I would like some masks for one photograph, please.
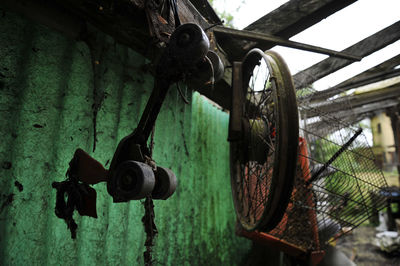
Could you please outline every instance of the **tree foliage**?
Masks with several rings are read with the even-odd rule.
[[[213,8],[216,12],[219,17],[224,21],[224,25],[231,28],[235,28],[234,23],[234,14],[231,13],[226,11],[227,10],[222,10],[222,11],[217,9],[216,6],[218,2],[224,1],[226,0],[209,0],[209,2]],[[237,14],[242,6],[245,4],[245,0],[242,0],[241,2],[235,10],[234,13]]]

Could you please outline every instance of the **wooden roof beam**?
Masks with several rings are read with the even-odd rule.
[[[344,128],[348,128],[349,126],[354,125],[357,123],[370,116],[370,114],[368,113],[364,113],[360,115],[354,115],[346,117],[336,123],[337,124],[330,122],[331,123],[323,122],[317,122],[307,125],[307,128],[303,129],[304,131],[308,133],[308,138],[312,141],[319,140],[321,135],[322,136],[326,136]]]
[[[400,97],[400,84],[396,84],[387,88],[368,92],[360,94],[347,96],[339,98],[333,101],[329,101],[325,103],[321,103],[317,105],[310,105],[310,109],[304,111],[307,118],[317,117],[320,114],[326,114],[333,113],[358,107],[363,105],[395,98]]]
[[[355,44],[343,50],[343,52],[363,57],[367,56],[375,52],[400,39],[400,20],[390,26],[378,32]],[[330,57],[294,75],[293,78],[296,89],[304,88],[310,85],[314,82],[352,63],[350,60]]]
[[[351,4],[358,0],[291,0],[263,17],[247,26],[244,30],[252,31],[269,34],[279,37],[287,39],[314,25],[320,21]],[[218,38],[218,42],[227,54],[230,61],[239,60],[250,50],[255,47],[257,47],[263,50],[268,50],[276,45],[272,43],[262,43],[243,41],[237,40],[228,36],[222,36]]]
[[[374,112],[384,110],[391,107],[396,106],[400,103],[398,98],[393,98],[395,99],[384,99],[386,100],[370,103],[368,103],[352,109],[344,110],[336,112],[325,114],[335,119],[339,119],[340,120],[347,118],[345,117],[350,117],[362,115],[362,114]],[[317,122],[320,123],[324,123],[322,122]]]
[[[332,56],[352,60],[357,61],[361,61],[362,58],[354,55],[346,54],[329,49],[324,48],[303,43],[287,40],[283,38],[268,34],[250,31],[244,30],[238,30],[225,27],[218,26],[212,31],[218,36],[223,35],[227,36],[232,36],[238,39],[250,41],[254,41],[261,45],[261,44],[266,43],[273,43],[277,45],[299,49]]]
[[[316,92],[311,96],[306,97],[312,101],[322,101],[343,92],[353,88],[369,84],[400,75],[400,69],[393,69],[400,64],[400,55],[397,55],[386,61],[363,72],[334,86],[326,90]]]

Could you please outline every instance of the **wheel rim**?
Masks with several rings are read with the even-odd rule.
[[[231,143],[231,177],[233,197],[238,218],[242,226],[247,230],[253,230],[257,229],[270,230],[281,220],[291,193],[296,164],[298,133],[298,127],[297,108],[292,81],[286,66],[277,54],[270,52],[264,53],[258,49],[254,49],[247,54],[242,65],[244,102],[242,113],[242,141]],[[289,133],[289,121],[293,125]],[[284,164],[282,160],[288,160]]]

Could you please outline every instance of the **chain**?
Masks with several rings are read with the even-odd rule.
[[[154,245],[154,239],[158,233],[157,228],[154,221],[155,219],[154,206],[151,194],[147,195],[144,203],[145,213],[142,219],[142,223],[143,223],[146,234],[146,239],[145,244],[146,250],[143,255],[144,255],[144,262],[146,266],[151,266],[153,262],[152,255],[152,248]],[[155,125],[152,130],[150,144],[150,158],[145,162],[154,168],[155,167],[154,163],[151,159],[153,151],[154,145],[154,141]]]

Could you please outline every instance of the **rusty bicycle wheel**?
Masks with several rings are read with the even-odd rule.
[[[297,104],[292,79],[288,68],[283,60],[277,53],[270,51],[264,52],[258,49],[253,49],[245,57],[241,66],[242,83],[241,87],[242,95],[242,103],[239,108],[241,116],[241,130],[239,139],[231,142],[230,150],[231,170],[231,182],[233,198],[238,220],[243,228],[248,231],[259,230],[267,232],[273,229],[280,221],[288,204],[296,171],[298,141],[299,131]]]

